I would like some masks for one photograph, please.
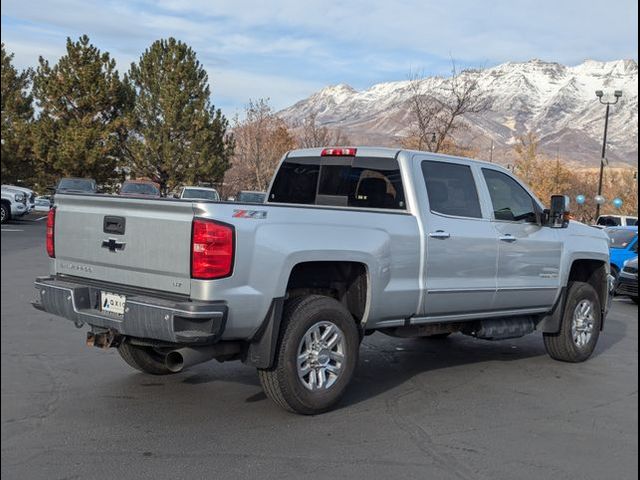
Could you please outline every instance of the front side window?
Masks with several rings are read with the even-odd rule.
[[[524,222],[533,223],[537,223],[537,211],[534,200],[522,186],[515,180],[511,177],[501,172],[490,169],[483,169],[483,174],[488,187],[493,207],[495,219],[501,221]]]
[[[269,195],[269,203],[291,203],[364,208],[389,209],[405,209],[406,205],[399,167],[396,159],[384,158],[336,157],[307,157],[287,159],[280,167]]]
[[[470,166],[437,161],[423,161],[421,165],[426,186],[431,212],[462,217],[481,218],[482,214],[476,186]]]

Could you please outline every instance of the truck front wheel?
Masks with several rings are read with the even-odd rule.
[[[547,353],[554,359],[569,362],[581,362],[587,360],[594,350],[598,339],[602,323],[602,312],[600,300],[594,287],[587,283],[578,281],[569,283],[567,299],[560,330],[557,334],[544,334],[544,342]]]
[[[352,377],[357,363],[360,338],[354,319],[346,308],[334,298],[318,295],[310,295],[294,298],[285,306],[280,337],[275,357],[274,364],[270,369],[258,369],[260,381],[267,396],[282,408],[297,413],[310,415],[325,412],[335,405],[342,396]]]

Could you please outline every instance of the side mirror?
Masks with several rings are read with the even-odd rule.
[[[51,186],[47,186],[45,190],[50,192],[55,193],[56,189],[56,187]]]
[[[230,196],[228,198],[227,196],[227,201],[231,202],[235,202],[235,197],[231,196]]]
[[[570,197],[563,195],[553,195],[551,198],[550,209],[546,211],[547,215],[547,226],[554,228],[567,228],[569,224],[569,215],[570,211],[569,209]]]

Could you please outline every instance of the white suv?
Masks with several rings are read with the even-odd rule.
[[[633,216],[613,215],[602,215],[598,217],[596,222],[596,226],[602,227],[617,226],[638,226],[638,218]]]
[[[32,201],[35,202],[35,197],[32,190],[21,187],[16,187],[8,185],[2,185],[1,214],[1,223],[3,224],[12,219],[25,215],[31,211],[33,207]]]

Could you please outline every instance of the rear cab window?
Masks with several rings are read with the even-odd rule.
[[[268,199],[269,203],[297,204],[397,210],[406,210],[406,204],[399,166],[397,160],[390,158],[366,157],[295,157],[286,160],[282,163],[274,181]]]

